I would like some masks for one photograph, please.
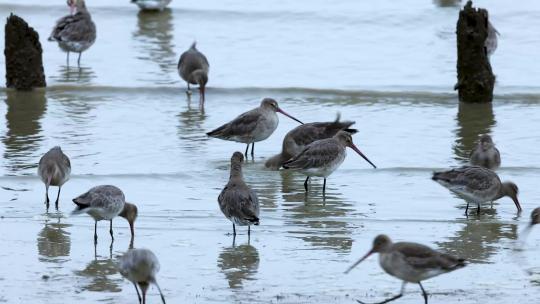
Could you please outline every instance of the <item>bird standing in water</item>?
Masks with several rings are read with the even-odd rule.
[[[501,163],[500,155],[499,151],[495,146],[492,140],[492,138],[488,135],[481,136],[477,145],[475,149],[471,152],[470,157],[470,164],[474,166],[480,166],[488,169],[495,170],[499,168]]]
[[[241,152],[235,152],[231,158],[230,178],[227,184],[218,197],[219,206],[224,215],[233,223],[233,239],[236,235],[236,230],[235,225],[248,226],[248,239],[250,235],[250,225],[259,225],[259,211],[260,209],[257,194],[243,181],[242,166],[244,158]]]
[[[49,198],[48,194],[49,186],[58,186],[58,192],[55,204],[56,209],[58,209],[59,199],[61,188],[63,184],[69,180],[71,171],[71,166],[69,158],[64,154],[59,146],[55,146],[43,155],[39,162],[38,169],[38,175],[45,185],[46,189],[46,195],[45,204],[48,211],[49,205]]]
[[[333,173],[342,163],[346,156],[346,147],[351,148],[375,168],[377,168],[353,143],[351,134],[345,131],[340,131],[331,138],[324,139],[315,141],[310,144],[300,153],[283,164],[283,168],[288,169],[298,170],[307,176],[304,185],[305,191],[308,192],[308,182],[310,177],[315,176],[324,178],[323,189],[323,196],[325,193],[326,181],[327,177]]]
[[[205,55],[199,51],[196,47],[196,42],[193,42],[190,48],[181,55],[178,64],[177,68],[180,76],[187,84],[187,94],[190,95],[191,93],[190,88],[190,84],[199,85],[200,95],[201,104],[204,104],[205,98],[205,90],[208,80],[209,64],[207,59]]]
[[[156,279],[156,275],[160,268],[159,261],[153,252],[147,249],[130,249],[120,258],[118,266],[119,272],[127,279],[132,282],[136,290],[139,301],[139,303],[146,304],[146,295],[149,285],[153,284],[158,288],[163,304],[166,304],[165,299]],[[137,286],[138,285],[142,292],[142,300]]]
[[[74,52],[79,53],[77,64],[80,66],[81,53],[92,46],[96,39],[96,28],[91,16],[86,7],[84,0],[68,0],[67,3],[70,8],[71,14],[58,20],[48,40],[51,41],[57,41],[60,48],[67,53],[67,64],[69,67],[69,53]]]
[[[379,253],[379,263],[385,272],[403,281],[401,291],[398,295],[377,303],[378,304],[388,303],[403,296],[404,290],[407,283],[416,283],[420,286],[425,303],[428,304],[428,296],[421,283],[423,281],[441,274],[450,272],[465,266],[465,260],[446,254],[438,252],[428,247],[418,243],[402,242],[393,243],[389,237],[385,235],[379,235],[374,239],[372,249],[354,264],[347,269],[345,273],[349,272],[373,253]],[[359,303],[364,303],[358,300]]]
[[[279,119],[276,113],[276,111],[302,124],[302,122],[282,110],[278,105],[277,101],[271,98],[264,98],[259,107],[251,110],[240,115],[230,122],[225,124],[214,130],[207,133],[208,136],[226,140],[239,142],[247,144],[245,154],[247,158],[250,143],[252,144],[251,155],[253,158],[254,154],[254,143],[267,139],[276,129],[279,123]]]

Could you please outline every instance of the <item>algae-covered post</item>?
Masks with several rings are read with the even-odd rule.
[[[6,59],[6,87],[22,90],[29,90],[36,87],[45,87],[46,83],[45,78],[42,60],[42,48],[39,39],[38,33],[32,28],[21,18],[12,14],[7,19],[5,30],[5,48],[4,52]]]
[[[463,102],[491,102],[493,98],[493,92],[495,77],[493,74],[485,45],[486,40],[488,36],[488,12],[484,9],[476,9],[472,7],[472,2],[468,1],[464,8],[460,12],[457,24],[457,49],[458,53],[457,66],[457,73],[458,81],[454,88],[458,90],[459,100]]]

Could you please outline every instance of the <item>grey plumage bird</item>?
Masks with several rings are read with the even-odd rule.
[[[491,202],[506,196],[510,197],[513,201],[519,213],[522,210],[518,199],[518,186],[512,182],[502,182],[496,173],[489,169],[477,166],[466,166],[442,172],[434,172],[432,179],[459,196],[468,202],[465,212],[466,215],[468,211],[469,203],[477,204],[477,214],[480,214],[480,207],[482,203]]]
[[[111,239],[114,240],[112,225],[113,219],[117,216],[125,218],[128,222],[130,226],[131,238],[131,245],[133,244],[134,236],[134,223],[138,214],[138,210],[136,205],[126,202],[124,194],[120,189],[115,186],[109,185],[101,185],[92,188],[85,193],[73,199],[73,202],[77,205],[76,209],[71,213],[75,215],[77,214],[86,213],[92,217],[95,221],[94,243],[97,244],[97,221],[106,220],[110,221],[110,231]]]
[[[308,182],[310,177],[315,176],[324,178],[323,189],[323,194],[325,193],[326,179],[330,175],[342,164],[346,156],[346,147],[351,148],[375,168],[377,168],[353,143],[351,134],[345,131],[340,131],[331,138],[323,139],[315,141],[310,144],[300,153],[283,164],[283,168],[301,171],[307,177],[304,183],[304,187],[306,192],[308,191]]]
[[[494,53],[497,48],[498,44],[498,37],[496,36],[500,35],[498,31],[497,31],[489,20],[488,21],[487,26],[487,30],[488,34],[484,44],[487,52],[488,56],[490,56]]]
[[[479,166],[493,170],[499,169],[501,162],[500,153],[493,143],[492,138],[488,135],[482,135],[479,140],[477,145],[470,155],[470,164],[474,166]]]
[[[350,128],[355,122],[353,121],[340,121],[340,117],[339,113],[334,122],[322,122],[306,123],[296,127],[287,133],[283,140],[282,147],[282,151],[278,154],[270,158],[266,161],[265,166],[273,170],[278,170],[284,163],[300,153],[306,148],[306,146],[317,140],[329,138],[333,137],[338,131],[344,130],[353,135],[358,130]]]
[[[160,294],[163,304],[166,304],[165,299],[156,279],[156,275],[160,268],[159,261],[153,252],[147,249],[130,249],[119,259],[118,268],[120,273],[127,279],[132,282],[136,290],[139,301],[139,303],[146,304],[146,294],[150,284],[154,284],[157,288]],[[138,285],[142,292],[142,299],[137,286]]]
[[[64,154],[59,146],[55,146],[42,156],[39,162],[38,169],[38,175],[45,185],[46,189],[46,197],[45,202],[47,210],[49,207],[49,195],[48,197],[49,186],[58,186],[58,192],[55,204],[56,209],[58,209],[59,199],[61,188],[65,182],[69,181],[71,170],[71,165],[68,156]]]
[[[276,129],[279,123],[279,119],[276,113],[276,111],[302,124],[302,122],[282,110],[274,99],[270,98],[264,98],[259,107],[251,110],[240,115],[231,121],[210,132],[207,133],[208,136],[226,140],[239,142],[247,144],[245,154],[247,156],[250,144],[252,144],[251,156],[254,156],[254,143],[267,139]]]
[[[91,16],[86,7],[84,0],[68,0],[67,3],[73,13],[58,20],[48,40],[51,41],[56,41],[61,49],[67,53],[67,64],[69,67],[69,53],[74,52],[79,53],[77,64],[80,66],[81,53],[92,46],[96,39],[96,28]]]
[[[406,283],[415,283],[420,286],[425,303],[428,304],[428,296],[421,283],[423,281],[433,277],[459,269],[465,266],[465,260],[447,254],[441,253],[421,244],[408,242],[401,242],[393,243],[389,237],[385,235],[379,235],[374,239],[372,249],[360,259],[346,270],[346,274],[367,258],[374,253],[379,253],[379,263],[385,272],[403,281],[400,293],[395,296],[378,303],[378,304],[387,303],[402,297]],[[356,300],[360,303],[364,303],[363,302]]]
[[[230,177],[228,182],[218,197],[219,206],[224,215],[233,223],[233,236],[236,236],[236,230],[235,225],[244,226],[248,225],[248,237],[250,234],[250,225],[259,225],[259,201],[256,193],[243,181],[242,166],[244,158],[241,152],[235,152],[231,158],[231,162]]]
[[[190,84],[199,85],[200,95],[201,101],[204,105],[205,97],[205,91],[206,85],[208,81],[209,65],[208,61],[205,55],[199,51],[196,47],[196,42],[193,42],[190,48],[186,51],[180,56],[177,68],[180,76],[187,84],[187,91],[188,95],[191,94],[190,88]]]

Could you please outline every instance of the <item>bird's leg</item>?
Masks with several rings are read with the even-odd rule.
[[[67,54],[67,58],[66,63],[68,69],[69,67],[69,53],[70,53],[68,50]]]
[[[142,293],[142,304],[146,304],[146,294],[148,287],[148,283],[144,282],[140,282],[139,285],[141,289]]]
[[[233,235],[235,238],[236,234],[235,224],[233,222]]]
[[[305,191],[308,192],[308,186],[309,176],[308,176],[305,181],[304,184]]]
[[[61,186],[59,186],[59,188],[55,204],[56,209],[58,210],[59,200],[59,198],[61,190]]]
[[[428,295],[424,289],[421,283],[422,282],[418,282],[419,285],[422,291],[422,294],[424,298],[425,302],[425,304],[429,303],[428,302]]]
[[[189,97],[191,94],[190,84],[188,81],[187,84],[187,89],[186,93]]]
[[[139,291],[137,287],[137,285],[134,281],[133,283],[134,287],[135,287],[139,302],[139,304],[142,302],[142,299],[140,295]]]
[[[251,155],[253,159],[254,157],[254,141],[252,144]]]
[[[326,178],[324,178],[323,187],[323,197],[325,194],[326,180]]]
[[[95,227],[94,240],[94,244],[97,244],[97,237],[98,239],[97,234],[97,221],[95,221]]]
[[[477,207],[477,215],[480,215],[480,204],[478,204]]]
[[[110,221],[110,230],[111,240],[114,241],[113,231],[112,226],[112,218]]]
[[[467,200],[467,206],[466,207],[465,214],[467,217],[468,213],[469,203]]]
[[[49,207],[49,199],[48,195],[49,185],[46,185],[46,199],[45,201],[47,211]]]
[[[250,144],[248,142],[245,153],[246,159],[247,160],[248,153],[249,147]]]
[[[80,69],[80,61],[82,52],[79,52],[78,61],[77,60],[78,66]]]
[[[398,299],[403,296],[403,295],[405,288],[406,283],[405,280],[402,284],[401,290],[399,294],[390,298],[384,300],[380,302],[374,303],[371,304],[383,304],[388,303],[397,299]],[[359,300],[355,300],[359,303],[364,304],[368,304],[365,302],[363,302]]]
[[[156,286],[160,294],[162,301],[163,304],[166,304],[164,296],[157,282],[158,281],[154,281],[154,283]]]
[[[493,201],[491,201],[491,209],[493,209]]]

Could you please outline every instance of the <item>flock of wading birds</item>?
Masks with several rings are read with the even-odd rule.
[[[358,131],[351,128],[354,122],[337,119],[332,122],[303,123],[282,110],[274,99],[265,98],[258,107],[240,115],[228,123],[208,133],[208,136],[247,144],[245,154],[247,158],[250,144],[252,158],[254,154],[254,144],[268,138],[278,126],[278,112],[300,123],[298,127],[288,132],[284,139],[281,153],[267,160],[266,167],[277,170],[281,168],[300,171],[307,176],[304,185],[307,196],[309,177],[324,177],[323,192],[324,196],[327,177],[339,167],[346,157],[346,147],[351,148],[375,168],[377,167],[353,144],[352,135]],[[125,196],[119,188],[111,185],[100,185],[73,199],[76,207],[72,214],[86,213],[95,220],[94,243],[97,244],[97,222],[103,220],[110,221],[110,235],[113,240],[112,220],[119,215],[129,222],[131,233],[130,250],[120,258],[119,269],[121,274],[133,283],[140,302],[145,303],[147,290],[150,284],[156,284],[164,304],[165,299],[155,279],[160,265],[155,255],[148,249],[133,249],[134,225],[138,212],[137,206],[125,201]],[[447,171],[434,173],[432,179],[467,201],[466,216],[470,202],[477,205],[476,214],[480,213],[480,205],[507,196],[513,200],[519,213],[521,209],[518,199],[518,186],[511,182],[502,182],[494,171],[500,166],[500,155],[489,135],[483,135],[471,155],[470,165]],[[379,253],[379,265],[389,274],[403,280],[401,292],[397,295],[378,303],[386,303],[402,297],[406,283],[417,283],[420,287],[426,304],[429,298],[421,282],[432,277],[464,267],[466,260],[433,250],[421,244],[404,242],[393,243],[387,235],[379,235],[374,239],[372,249],[345,272],[348,272],[373,253]],[[218,197],[219,206],[223,214],[233,223],[233,237],[236,237],[236,225],[248,227],[248,240],[251,225],[259,225],[259,202],[256,194],[244,181],[242,171],[244,156],[241,152],[235,152],[231,158],[230,178]],[[82,53],[95,42],[96,29],[83,0],[67,0],[71,13],[58,21],[49,39],[58,42],[61,49],[67,52],[68,65],[70,52],[79,53],[78,64]],[[59,186],[55,204],[57,209],[61,186],[69,179],[71,169],[70,160],[59,147],[54,147],[39,160],[38,173],[46,188],[46,205],[48,211],[49,205],[48,191],[50,186]],[[207,58],[193,45],[181,55],[177,69],[182,79],[187,82],[187,93],[191,95],[190,84],[199,86],[201,104],[204,104],[205,88],[208,78],[209,64]],[[496,46],[496,31],[489,23],[492,41],[486,41],[487,52],[491,54]],[[540,208],[536,208],[532,213],[529,227],[540,222]],[[147,0],[136,0],[151,6],[171,1]]]

